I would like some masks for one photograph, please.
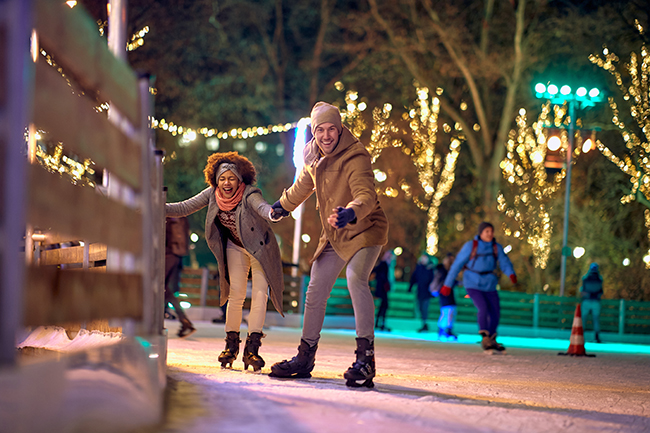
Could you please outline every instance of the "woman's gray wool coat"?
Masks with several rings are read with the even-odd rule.
[[[259,261],[265,274],[270,287],[269,296],[276,310],[283,315],[283,307],[282,296],[284,288],[281,255],[274,233],[271,228],[268,217],[271,207],[263,198],[260,190],[250,185],[246,185],[241,203],[236,208],[237,229],[243,245],[248,252]],[[225,251],[227,240],[227,233],[222,233],[219,229],[225,230],[221,225],[217,225],[215,221],[219,210],[216,200],[214,187],[208,187],[200,193],[184,201],[176,203],[169,203],[165,205],[166,215],[174,217],[187,216],[208,205],[205,229],[207,243],[216,258],[219,267],[220,281],[220,304],[224,305],[227,301],[230,289],[229,276]]]

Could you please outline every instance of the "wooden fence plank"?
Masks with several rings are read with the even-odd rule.
[[[139,213],[101,195],[94,188],[75,186],[57,175],[49,173],[41,167],[31,164],[28,169],[30,184],[27,214],[27,222],[43,230],[51,230],[76,235],[80,239],[103,243],[121,250],[139,254],[142,247],[141,228],[142,222]],[[79,211],[86,208],[86,212]]]
[[[65,147],[85,158],[91,159],[98,167],[107,169],[131,186],[137,188],[141,185],[140,170],[142,153],[140,147],[109,122],[105,115],[96,112],[89,99],[72,94],[72,90],[58,72],[40,60],[36,65],[34,101],[34,122],[37,127],[45,130],[55,139],[62,142]]]
[[[54,57],[56,63],[62,66],[65,71],[79,81],[85,89],[98,91],[102,99],[114,105],[136,128],[140,126],[139,99],[137,77],[125,62],[117,58],[110,52],[106,43],[100,36],[96,23],[80,7],[70,8],[63,1],[43,0],[35,0],[36,11],[35,13],[36,27],[43,48]]]
[[[75,246],[75,247],[59,248],[41,251],[41,257],[40,264],[41,266],[65,264],[83,263],[84,246]],[[89,261],[92,262],[106,260],[107,256],[107,245],[95,243],[89,245]]]
[[[29,267],[26,271],[26,277],[24,295],[24,326],[52,325],[70,322],[127,317],[140,320],[142,313],[142,278],[138,275],[66,270],[49,267]]]

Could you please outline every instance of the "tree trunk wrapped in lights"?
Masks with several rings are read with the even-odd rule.
[[[438,252],[438,230],[439,208],[443,199],[448,195],[455,180],[455,170],[461,142],[464,138],[463,130],[457,125],[453,128],[446,124],[442,125],[444,132],[451,135],[447,154],[438,153],[436,147],[438,142],[440,102],[437,97],[430,98],[428,88],[422,87],[415,83],[417,98],[399,119],[391,118],[394,109],[390,103],[373,110],[373,126],[369,143],[367,147],[374,164],[387,148],[396,148],[409,158],[415,169],[420,190],[414,182],[410,182],[406,177],[390,179],[393,185],[377,188],[378,194],[394,198],[398,196],[400,190],[422,210],[427,212],[426,239],[426,252],[432,256]],[[360,137],[366,128],[366,124],[360,113],[365,110],[365,103],[359,101],[357,92],[347,91],[346,96],[346,109],[342,111],[343,118],[354,134]],[[382,178],[381,182],[388,177],[385,173],[379,173],[375,173]],[[343,85],[336,87],[342,91]]]
[[[558,191],[565,176],[564,168],[549,179],[544,163],[547,151],[547,131],[544,127],[548,125],[551,103],[546,103],[542,108],[542,112],[532,127],[528,125],[526,113],[522,110],[516,120],[518,130],[511,130],[507,144],[507,153],[500,165],[503,176],[510,186],[499,192],[497,209],[512,221],[508,224],[504,222],[502,228],[505,234],[525,241],[530,246],[536,268],[546,269],[550,251],[550,241],[553,230],[553,224],[549,214],[550,202]]]

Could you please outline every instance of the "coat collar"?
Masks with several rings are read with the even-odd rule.
[[[342,126],[342,131],[339,137],[339,143],[332,153],[324,156],[321,156],[315,137],[307,143],[303,152],[305,165],[310,165],[322,158],[332,158],[338,156],[359,141],[349,130],[346,126]]]

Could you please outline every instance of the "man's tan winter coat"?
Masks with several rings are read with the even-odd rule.
[[[381,246],[387,244],[388,221],[379,204],[376,194],[370,156],[362,143],[344,126],[337,146],[331,154],[320,156],[316,140],[312,139],[304,148],[304,166],[293,185],[283,192],[280,202],[285,210],[292,211],[302,203],[315,191],[323,230],[312,262],[318,257],[329,241],[336,252],[343,260],[349,261],[360,249],[371,246]],[[340,229],[335,229],[326,220],[338,206],[354,209],[356,220]]]

